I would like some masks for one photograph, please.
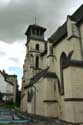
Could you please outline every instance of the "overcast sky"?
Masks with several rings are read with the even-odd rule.
[[[65,22],[67,15],[71,15],[82,3],[83,5],[83,0],[0,0],[0,70],[5,69],[7,73],[13,74],[17,74],[18,75],[19,85],[21,86],[22,69],[24,61],[26,48],[25,49],[26,37],[24,34],[28,26],[35,23],[35,15],[37,19],[37,24],[43,26],[48,29],[47,30],[46,33],[46,37],[50,37],[51,34],[56,31],[57,28]]]

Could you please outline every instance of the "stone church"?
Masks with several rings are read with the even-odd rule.
[[[27,38],[26,47],[26,56],[24,61],[23,70],[22,86],[21,103],[21,111],[22,111],[37,115],[52,117],[58,118],[65,121],[75,123],[83,123],[83,5],[82,5],[77,9],[75,13],[74,13],[70,16],[68,15],[65,23],[59,27],[53,35],[46,41],[44,38],[44,34],[46,30],[47,29],[43,27],[36,24],[30,25],[29,26],[25,34]]]

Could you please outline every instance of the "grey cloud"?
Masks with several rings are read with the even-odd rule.
[[[16,63],[19,63],[19,59],[17,58],[12,57],[8,58],[8,59]]]
[[[6,53],[2,51],[0,51],[0,56],[6,56]]]
[[[66,19],[67,14],[69,14],[71,8],[75,8],[79,6],[83,2],[81,2],[78,4],[76,4],[76,2],[72,0],[10,0],[10,4],[3,8],[1,6],[0,11],[0,40],[6,41],[10,43],[11,43],[16,40],[19,40],[24,39],[25,41],[25,36],[24,34],[29,24],[33,24],[35,19],[35,15],[37,18],[37,24],[44,26],[48,29],[46,33],[47,38],[52,32],[54,32],[57,28],[57,27],[63,23]],[[75,6],[75,7],[73,6],[74,4]]]

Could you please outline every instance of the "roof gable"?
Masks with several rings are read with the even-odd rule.
[[[67,20],[63,25],[59,27],[56,31],[48,40],[54,44],[52,45],[57,45],[55,44],[59,43],[59,41],[67,35]],[[83,4],[76,10],[78,11],[74,11],[76,12],[70,16],[70,18],[78,23],[80,23],[83,19]]]

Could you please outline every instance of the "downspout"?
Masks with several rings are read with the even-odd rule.
[[[82,59],[83,61],[83,52],[82,43],[82,39],[80,30],[79,28],[79,32],[80,38],[79,38],[81,51]]]

